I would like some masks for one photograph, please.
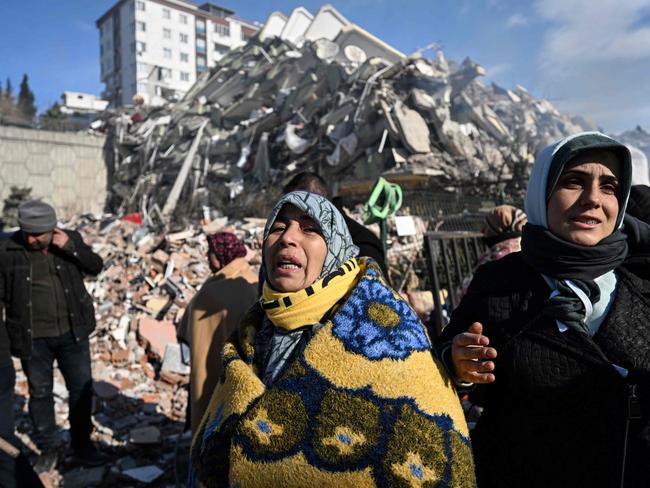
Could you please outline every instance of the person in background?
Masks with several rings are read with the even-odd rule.
[[[485,217],[482,231],[484,243],[489,247],[488,251],[481,256],[478,261],[478,266],[499,259],[512,252],[517,252],[521,250],[520,242],[522,228],[527,222],[527,216],[523,211],[515,207],[508,205],[501,205],[496,207],[489,213]]]
[[[484,217],[484,225],[482,229],[483,239],[484,242],[489,249],[480,256],[474,269],[486,263],[500,259],[513,252],[519,252],[521,249],[521,231],[523,227],[527,222],[527,216],[523,211],[515,207],[508,205],[502,205],[496,207]],[[473,273],[463,279],[462,285],[458,291],[461,295],[465,295],[474,275]]]
[[[467,428],[454,387],[432,355],[424,327],[410,307],[387,285],[377,264],[369,258],[359,258],[342,215],[327,199],[315,193],[296,191],[283,196],[271,211],[264,230],[263,263],[266,278],[260,302],[252,307],[223,349],[224,372],[192,444],[190,486],[305,487],[441,486],[474,487],[474,472]]]
[[[20,451],[22,444],[14,433],[15,426],[14,403],[15,372],[10,352],[9,339],[4,322],[0,324],[0,445],[0,488],[18,488],[25,486],[37,488],[43,486],[34,472],[25,455],[21,453],[8,452],[15,449]],[[2,310],[0,308],[0,317]]]
[[[53,365],[55,360],[65,380],[69,395],[69,416],[72,450],[77,461],[86,465],[102,464],[105,459],[90,440],[93,427],[91,422],[92,380],[88,337],[95,327],[95,314],[92,300],[85,288],[83,274],[96,276],[103,267],[102,259],[87,246],[78,232],[58,228],[55,209],[42,201],[31,200],[21,204],[18,209],[19,230],[8,239],[0,241],[0,300],[5,308],[5,324],[11,353],[20,359],[29,384],[29,411],[34,430],[33,439],[42,453],[35,467],[38,472],[47,472],[55,466],[61,453],[61,440],[55,421],[53,390]]]
[[[178,327],[177,334],[179,339],[190,347],[190,401],[189,405],[191,430],[195,432],[208,404],[210,397],[222,372],[220,353],[224,343],[234,331],[242,316],[258,298],[257,285],[257,277],[245,257],[247,252],[244,243],[231,233],[221,232],[207,236],[209,265],[213,275],[208,278],[189,304]]]
[[[378,263],[385,277],[388,278],[388,271],[386,267],[386,260],[382,245],[378,237],[370,230],[352,218],[345,212],[341,206],[335,205],[343,216],[350,233],[353,242],[359,249],[359,256],[371,258]],[[315,193],[329,199],[329,189],[324,179],[317,174],[310,172],[301,172],[294,176],[284,187],[284,193],[301,190]]]
[[[458,383],[484,391],[483,413],[472,435],[479,487],[548,487],[637,488],[650,486],[650,322],[650,282],[638,265],[631,264],[627,255],[649,250],[650,226],[624,214],[630,191],[631,167],[629,149],[612,139],[594,131],[568,137],[546,148],[535,161],[524,202],[529,223],[522,229],[522,249],[478,268],[469,289],[440,336],[440,355]]]

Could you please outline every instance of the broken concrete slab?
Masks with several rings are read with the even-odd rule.
[[[130,478],[145,484],[151,483],[160,477],[164,472],[158,466],[152,465],[148,465],[135,468],[125,470],[122,474]]]
[[[140,445],[149,445],[158,444],[162,441],[161,432],[157,427],[153,426],[148,426],[132,429],[129,434],[129,442],[133,444]]]
[[[176,343],[176,329],[173,323],[165,321],[159,321],[149,317],[141,316],[138,322],[138,334],[140,338],[153,354],[163,359],[165,353],[165,349],[168,344]]]
[[[393,113],[402,141],[407,149],[414,153],[429,153],[431,149],[430,144],[430,133],[427,125],[425,121],[419,113],[409,108],[399,100],[394,106]]]
[[[177,343],[166,344],[164,357],[161,369],[162,372],[168,372],[183,375],[190,375],[190,370],[189,365],[183,363],[181,351],[181,345]]]
[[[116,386],[111,383],[104,381],[93,381],[93,391],[97,397],[103,400],[112,400],[116,398],[119,394],[119,390]]]
[[[98,467],[81,467],[67,472],[63,477],[63,488],[85,488],[99,485],[102,483],[106,469],[103,465]]]

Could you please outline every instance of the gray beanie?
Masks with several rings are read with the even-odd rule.
[[[30,200],[19,205],[18,210],[18,222],[22,231],[29,233],[38,234],[48,232],[54,229],[57,224],[57,218],[54,208],[48,204],[37,200]]]

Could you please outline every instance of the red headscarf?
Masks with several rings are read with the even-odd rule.
[[[237,238],[234,234],[226,232],[218,232],[220,233],[211,234],[206,236],[208,241],[209,249],[208,253],[214,254],[220,262],[221,266],[225,266],[238,257],[244,257],[247,252],[245,246],[242,241]]]

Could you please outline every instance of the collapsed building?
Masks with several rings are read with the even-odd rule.
[[[217,66],[202,76],[180,102],[157,108],[139,106],[107,111],[94,128],[108,133],[105,153],[109,170],[110,210],[120,213],[138,211],[149,221],[180,222],[199,215],[214,219],[221,211],[232,216],[263,215],[285,181],[298,171],[316,171],[327,179],[337,194],[354,187],[366,191],[379,175],[401,183],[445,191],[451,189],[495,195],[507,186],[513,200],[523,191],[529,166],[538,150],[563,135],[592,128],[585,121],[562,114],[547,101],[534,98],[522,86],[511,90],[480,81],[486,70],[468,58],[460,64],[447,60],[437,46],[429,46],[436,54],[431,60],[422,50],[407,56],[349,21],[328,4],[312,16],[305,8],[296,8],[289,17],[274,12],[254,38],[222,59]]]

